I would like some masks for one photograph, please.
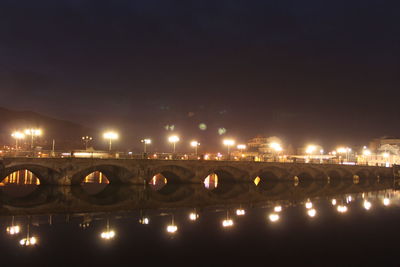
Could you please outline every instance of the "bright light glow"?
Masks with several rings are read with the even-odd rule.
[[[257,176],[254,180],[254,183],[257,187],[259,183],[260,183],[261,179],[261,178]]]
[[[180,141],[180,138],[178,136],[174,135],[172,137],[171,135],[168,139],[170,143],[175,143]]]
[[[236,211],[236,215],[241,216],[245,215],[245,210],[243,209],[237,209]]]
[[[199,215],[197,213],[193,212],[189,214],[189,219],[192,221],[194,221],[198,219],[199,217]]]
[[[238,144],[237,147],[237,149],[242,150],[246,149],[246,145],[242,144]]]
[[[347,212],[348,209],[347,206],[343,205],[338,205],[337,207],[337,211],[341,213],[343,213]]]
[[[305,152],[308,154],[312,154],[317,150],[317,146],[313,145],[308,145]]]
[[[168,225],[167,228],[167,232],[170,233],[175,233],[177,231],[178,227],[176,225],[170,224],[172,225]]]
[[[19,243],[20,243],[20,245],[24,246],[28,246],[35,245],[37,243],[37,239],[34,237],[29,237],[21,239]]]
[[[390,154],[386,152],[381,155],[385,158],[387,158],[391,155]]]
[[[141,140],[141,142],[147,144],[151,144],[152,140],[151,142],[151,139],[145,139]]]
[[[311,209],[313,206],[312,202],[311,201],[307,201],[305,204],[305,206],[307,209]]]
[[[363,152],[363,155],[366,156],[370,156],[371,155],[371,151],[367,149],[366,148]]]
[[[273,142],[269,144],[269,147],[276,151],[277,152],[279,152],[283,150],[280,144],[275,142]]]
[[[352,201],[352,197],[350,196],[349,195],[346,199],[347,204],[348,203]]]
[[[29,135],[38,136],[42,135],[42,130],[40,129],[27,129],[24,131],[26,135]]]
[[[309,209],[307,212],[308,216],[313,217],[315,217],[316,213],[316,210],[314,209]]]
[[[6,228],[7,233],[11,235],[14,235],[19,233],[20,231],[20,227],[18,226],[10,226]]]
[[[281,212],[282,211],[282,207],[280,206],[275,206],[274,209],[275,212]]]
[[[222,226],[225,227],[229,227],[233,226],[233,220],[229,219],[225,219],[224,221],[223,219]]]
[[[149,218],[148,217],[144,217],[140,219],[139,222],[140,223],[144,225],[148,225],[149,223]]]
[[[21,132],[17,131],[16,131],[12,133],[11,136],[16,139],[21,139],[25,138],[25,134]]]
[[[109,132],[105,132],[103,135],[104,138],[107,139],[111,140],[115,140],[119,138],[119,134],[115,132],[111,132],[111,131]]]
[[[275,222],[279,220],[280,218],[280,216],[279,215],[275,213],[271,213],[269,216],[269,220],[272,222]]]
[[[235,141],[231,139],[225,139],[224,141],[223,139],[223,144],[227,146],[233,146],[235,143]]]
[[[332,202],[332,204],[334,207],[337,203],[336,199],[332,199],[331,204]]]
[[[386,206],[390,205],[390,199],[388,198],[384,198],[383,201],[383,205]]]
[[[338,153],[342,153],[351,152],[351,148],[345,147],[339,147],[337,150]]]
[[[369,210],[372,206],[371,202],[370,202],[367,200],[365,200],[363,204],[364,208],[367,210]]]
[[[108,231],[105,231],[101,233],[101,238],[107,240],[113,239],[115,236],[115,232],[112,230]]]
[[[196,147],[200,145],[201,144],[197,141],[191,141],[190,145],[193,147]]]

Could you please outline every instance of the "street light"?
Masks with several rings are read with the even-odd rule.
[[[241,156],[245,156],[243,154],[243,150],[247,149],[246,148],[246,145],[242,144],[238,144],[237,147],[238,150],[239,148]]]
[[[85,148],[87,151],[88,143],[88,142],[92,140],[93,138],[89,136],[83,136],[82,139],[85,143]]]
[[[17,131],[13,132],[11,135],[16,141],[16,148],[14,149],[18,150],[18,140],[23,139],[25,138],[25,134],[21,132]]]
[[[180,138],[178,136],[174,135],[172,137],[171,135],[168,139],[170,143],[173,143],[173,153],[175,153],[176,149],[176,143],[180,141]]]
[[[151,139],[142,139],[141,141],[144,145],[144,153],[146,153],[146,145],[152,144],[150,143],[152,142]]]
[[[41,129],[37,129],[31,128],[32,129],[27,129],[24,131],[26,135],[30,135],[31,137],[31,149],[33,149],[34,141],[34,137],[42,135],[42,131]]]
[[[269,144],[269,147],[275,152],[274,155],[274,161],[276,161],[276,157],[275,153],[279,154],[283,149],[281,145],[282,144],[280,144],[276,142],[273,142]]]
[[[190,145],[195,148],[195,154],[197,157],[198,151],[198,146],[201,144],[197,141],[191,141]]]
[[[352,148],[345,147],[341,147],[337,149],[337,152],[340,153],[346,153],[346,162],[350,161],[349,160],[349,152],[353,151],[350,149]]]
[[[119,137],[118,133],[110,131],[111,132],[105,132],[103,135],[104,139],[110,140],[109,141],[109,151],[111,151],[112,145],[112,140],[117,140]]]
[[[230,159],[230,147],[234,145],[235,143],[235,141],[231,139],[225,139],[224,141],[223,139],[223,143],[226,147],[227,145],[228,155],[228,159]]]

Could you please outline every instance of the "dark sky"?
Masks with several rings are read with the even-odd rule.
[[[163,139],[168,133],[162,126],[173,124],[185,140],[195,137],[210,143],[219,144],[222,137],[216,131],[221,127],[228,129],[225,135],[244,140],[257,134],[281,136],[287,143],[319,142],[325,145],[341,143],[362,143],[373,137],[387,135],[400,135],[399,115],[400,17],[398,13],[400,5],[393,1],[376,0],[350,1],[333,0],[251,1],[169,1],[165,0],[125,1],[62,1],[3,0],[0,4],[0,106],[21,110],[31,110],[59,118],[76,121],[101,129],[116,127],[128,140],[148,136]],[[200,122],[207,124],[207,131],[201,131],[197,126]]]

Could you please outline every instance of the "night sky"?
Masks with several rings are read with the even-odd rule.
[[[230,136],[243,141],[258,134],[269,136],[276,135],[297,146],[305,142],[317,142],[327,146],[339,144],[361,144],[372,138],[386,135],[399,136],[400,28],[399,4],[394,1],[375,0],[349,1],[334,0],[252,1],[175,1],[157,0],[135,1],[87,1],[83,0],[63,1],[2,0],[0,4],[0,106],[18,110],[30,110],[54,117],[75,121],[100,130],[112,127],[119,130],[124,141],[150,136],[162,140],[169,134],[164,125],[175,125],[174,130],[186,140],[197,138],[210,145],[219,145],[221,138]],[[228,131],[222,136],[217,133],[222,126]],[[208,125],[206,130],[198,129],[200,122]]]

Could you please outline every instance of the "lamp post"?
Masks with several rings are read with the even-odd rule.
[[[176,149],[176,143],[180,141],[179,137],[175,135],[171,136],[170,136],[168,140],[169,140],[169,142],[173,144],[173,153],[175,153]]]
[[[104,138],[108,140],[109,140],[109,151],[111,151],[112,147],[112,140],[117,140],[119,137],[118,133],[114,132],[110,132],[112,131],[108,132],[105,132],[103,135]]]
[[[274,152],[274,161],[276,161],[276,154],[279,154],[283,149],[281,145],[281,144],[274,142],[273,142],[269,144],[269,146]]]
[[[201,144],[197,141],[191,141],[190,145],[195,148],[195,154],[197,157],[198,153],[198,146]]]
[[[87,150],[88,144],[88,142],[92,140],[93,138],[89,136],[83,136],[82,139],[85,143],[85,150]]]
[[[312,154],[317,150],[317,146],[315,145],[309,145],[307,146],[305,151],[308,156],[308,162],[309,160],[310,159]]]
[[[21,132],[17,131],[14,132],[10,135],[15,139],[16,143],[15,146],[15,150],[18,150],[18,142],[20,139],[24,139],[25,138],[25,134]]]
[[[230,147],[234,145],[235,143],[235,141],[231,139],[225,139],[224,141],[223,139],[223,143],[226,147],[227,146],[228,161],[229,159],[230,161]]]
[[[142,139],[141,141],[144,145],[144,153],[148,152],[146,150],[146,146],[150,144],[151,144],[152,140],[151,142],[151,139]]]
[[[30,135],[31,137],[31,149],[33,149],[34,145],[34,137],[42,135],[42,130],[38,129],[30,128],[32,129],[27,129],[24,131],[26,135]]]

